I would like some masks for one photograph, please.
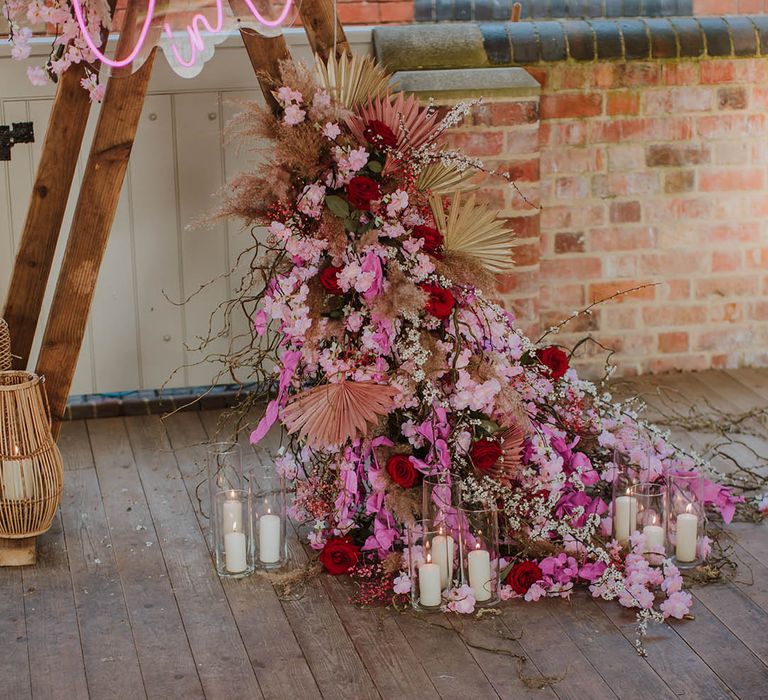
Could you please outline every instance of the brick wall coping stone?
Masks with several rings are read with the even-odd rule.
[[[521,16],[524,20],[533,19],[558,18],[582,19],[604,17],[665,17],[690,16],[693,12],[693,0],[520,0],[522,8]],[[416,22],[497,21],[509,21],[513,5],[516,0],[414,0],[414,18]]]
[[[377,58],[392,71],[405,71],[438,68],[475,68],[566,61],[677,59],[686,58],[768,56],[768,15],[741,15],[719,17],[655,18],[527,21],[515,23],[471,23],[423,24],[375,27],[373,31],[373,42]]]
[[[438,103],[445,104],[450,101],[482,96],[485,102],[490,102],[517,97],[536,96],[541,92],[541,86],[525,69],[517,67],[496,67],[479,69],[473,68],[412,71],[400,71],[395,74],[393,80],[401,90],[434,98]]]

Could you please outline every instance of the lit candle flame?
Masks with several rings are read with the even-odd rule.
[[[475,548],[476,550],[480,550],[481,547],[479,542],[477,542]]]
[[[236,494],[235,490],[231,490],[230,493],[230,497],[231,499],[235,499],[236,498]]]
[[[656,520],[657,520],[655,515],[653,515],[652,518],[652,525],[656,525]]]
[[[430,553],[427,553],[426,558],[426,563],[428,564],[432,562],[432,558]]]
[[[690,503],[688,503],[686,507],[686,513],[692,513],[692,504]]]

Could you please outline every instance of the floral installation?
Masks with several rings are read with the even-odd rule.
[[[26,61],[31,55],[30,41],[37,30],[43,30],[47,26],[54,28],[50,52],[43,64],[32,65],[27,68],[27,76],[33,86],[43,86],[56,81],[72,64],[83,64],[86,68],[86,74],[81,81],[82,87],[88,91],[92,102],[100,102],[104,97],[105,85],[99,81],[98,70],[92,67],[95,61],[95,56],[84,39],[71,3],[66,0],[3,0],[2,13],[9,25],[9,37],[12,59]],[[101,44],[102,38],[111,26],[111,14],[106,0],[83,0],[82,5],[84,19],[89,29],[90,36],[96,45]]]
[[[423,477],[439,475],[460,487],[463,502],[498,509],[504,555],[491,564],[501,577],[500,598],[533,602],[546,597],[569,598],[576,586],[584,586],[594,595],[638,610],[641,629],[651,619],[684,618],[692,602],[672,561],[645,556],[643,536],[635,532],[628,550],[613,540],[610,510],[612,484],[619,474],[617,455],[637,468],[645,482],[661,479],[669,472],[704,469],[702,461],[676,448],[661,429],[644,422],[629,402],[616,402],[570,367],[570,355],[557,345],[536,345],[517,328],[514,315],[493,300],[494,275],[511,267],[514,239],[503,221],[471,192],[486,171],[482,163],[447,148],[443,137],[474,105],[463,103],[444,113],[390,88],[390,76],[370,59],[332,59],[313,71],[287,62],[274,89],[278,113],[249,103],[236,125],[244,136],[269,139],[270,153],[259,171],[242,174],[232,183],[223,215],[240,217],[249,227],[267,226],[266,240],[257,244],[243,303],[253,322],[254,338],[225,361],[273,383],[274,392],[250,440],[258,444],[276,424],[282,428],[283,443],[276,467],[296,488],[290,516],[306,527],[308,540],[330,575],[351,575],[359,590],[355,600],[367,604],[404,600],[413,586],[407,560],[421,554],[409,551],[406,530],[420,515]],[[457,578],[443,591],[444,609],[468,615],[476,610],[476,591]],[[729,489],[705,479],[701,498],[729,521],[739,500]]]

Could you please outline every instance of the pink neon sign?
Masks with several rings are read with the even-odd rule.
[[[140,53],[145,43],[151,27],[157,0],[147,0],[146,16],[134,48],[124,59],[111,59],[105,55],[95,43],[90,35],[85,20],[81,0],[72,0],[76,18],[81,30],[82,36],[90,49],[102,63],[113,68],[121,68],[131,64]],[[174,41],[170,42],[170,49],[176,61],[184,67],[193,66],[196,62],[198,53],[204,50],[205,44],[202,35],[203,30],[216,35],[223,31],[224,25],[224,13],[223,0],[216,0],[216,22],[212,25],[206,16],[200,13],[194,15],[186,28],[190,43],[190,57],[184,59]],[[274,28],[281,25],[286,19],[291,8],[293,0],[285,0],[285,4],[279,16],[273,20],[263,17],[251,0],[242,0],[258,22],[265,26]],[[169,23],[165,22],[162,29],[169,39],[173,40],[173,31]]]

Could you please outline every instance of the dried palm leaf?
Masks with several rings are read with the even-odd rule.
[[[387,415],[394,405],[394,398],[400,392],[392,386],[369,381],[359,382],[345,380],[338,383],[322,385],[298,394],[282,412],[282,420],[290,433],[296,433],[313,448],[327,448],[341,445],[351,438],[366,434],[371,426],[377,424],[381,416]]]
[[[436,196],[450,195],[456,192],[464,192],[477,189],[478,185],[472,182],[478,171],[470,166],[461,171],[454,167],[445,164],[437,160],[424,167],[419,174],[416,185],[420,191],[427,191]]]
[[[510,428],[504,430],[500,435],[502,454],[499,460],[486,472],[494,479],[506,484],[512,481],[518,474],[522,465],[522,450],[527,431],[522,424],[517,423]]]
[[[470,195],[463,205],[460,193],[455,193],[452,199],[447,218],[440,197],[431,196],[430,203],[437,227],[444,237],[444,250],[470,255],[478,259],[485,269],[495,274],[508,272],[512,264],[513,232],[505,227],[504,222],[498,218],[498,213],[487,208],[485,204],[477,203],[475,195]]]
[[[326,90],[338,102],[348,109],[352,109],[368,99],[386,94],[388,89],[391,75],[376,63],[372,57],[368,56],[363,57],[355,56],[351,58],[344,53],[339,60],[332,52],[326,64],[319,56],[316,56],[316,78],[319,85]]]
[[[348,124],[354,136],[361,142],[366,142],[364,131],[368,123],[375,120],[386,124],[397,137],[396,150],[402,153],[415,149],[427,143],[434,137],[438,111],[422,107],[416,96],[397,93],[396,95],[374,96],[352,116],[348,120]]]

